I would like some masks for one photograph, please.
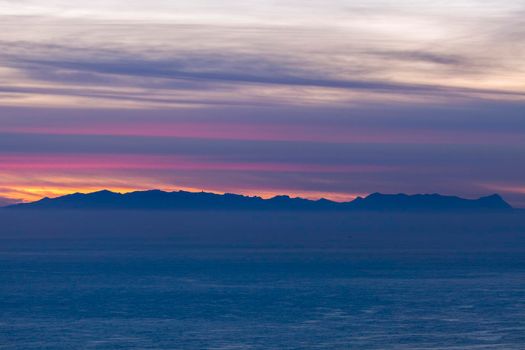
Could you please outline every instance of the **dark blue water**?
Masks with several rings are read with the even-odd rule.
[[[55,248],[8,249],[0,252],[0,349],[332,349],[525,349],[525,257],[519,253],[408,252],[333,250],[226,249],[128,246],[117,248]]]

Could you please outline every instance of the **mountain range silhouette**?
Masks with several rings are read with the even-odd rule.
[[[267,199],[228,193],[224,194],[217,194],[205,192],[189,192],[183,191],[167,192],[158,190],[137,191],[123,194],[105,190],[85,194],[76,193],[55,198],[44,198],[35,202],[12,205],[5,208],[28,209],[88,209],[93,210],[102,209],[174,210],[178,209],[191,210],[310,210],[321,211],[332,210],[375,211],[505,211],[513,209],[502,197],[496,194],[475,199],[466,199],[455,196],[448,196],[437,194],[418,194],[414,195],[373,193],[363,198],[358,196],[354,201],[344,202],[336,202],[325,199],[311,200],[282,195]]]

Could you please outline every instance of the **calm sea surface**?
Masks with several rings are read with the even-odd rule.
[[[178,248],[170,245],[147,246],[131,244],[101,247],[37,245],[5,249],[0,252],[0,349],[481,349],[525,349],[525,256],[519,253],[490,253],[324,250]]]

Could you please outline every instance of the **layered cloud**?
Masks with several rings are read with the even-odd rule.
[[[156,106],[282,103],[291,104],[342,104],[384,101],[417,101],[438,102],[462,99],[524,99],[523,43],[517,39],[523,36],[523,7],[517,2],[483,2],[484,7],[469,1],[459,2],[454,6],[458,13],[449,12],[450,4],[418,6],[412,2],[401,3],[395,7],[387,1],[355,3],[351,7],[342,2],[311,2],[299,5],[292,1],[271,5],[256,1],[248,7],[245,2],[227,1],[218,6],[206,1],[197,7],[175,2],[154,2],[146,6],[140,1],[123,6],[121,1],[87,5],[81,2],[26,2],[5,2],[1,28],[5,34],[0,43],[5,80],[0,88],[7,103],[17,98],[32,104],[72,104],[96,100],[101,104],[139,107],[145,105]]]
[[[154,187],[166,189],[187,188],[255,194],[289,193],[316,197],[347,198],[369,192],[438,192],[476,196],[499,190],[516,204],[524,203],[525,153],[525,42],[525,7],[521,1],[458,1],[454,2],[372,1],[215,1],[44,1],[0,1],[0,184],[2,197],[27,200],[76,190],[109,187],[123,191]]]

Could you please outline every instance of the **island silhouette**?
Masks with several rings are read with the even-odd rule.
[[[195,192],[179,191],[169,192],[158,190],[151,190],[120,193],[104,190],[95,192],[89,193],[76,193],[54,198],[44,198],[34,202],[17,204],[6,207],[20,209],[113,209],[170,210],[180,209],[203,210],[302,210],[325,211],[341,210],[356,211],[499,211],[508,211],[514,209],[500,195],[495,194],[475,199],[467,199],[455,196],[449,196],[437,194],[415,194],[417,195],[375,193],[346,202],[337,202],[325,199],[312,200],[281,195],[266,199],[255,196],[246,196],[232,193],[220,194],[205,192]]]

